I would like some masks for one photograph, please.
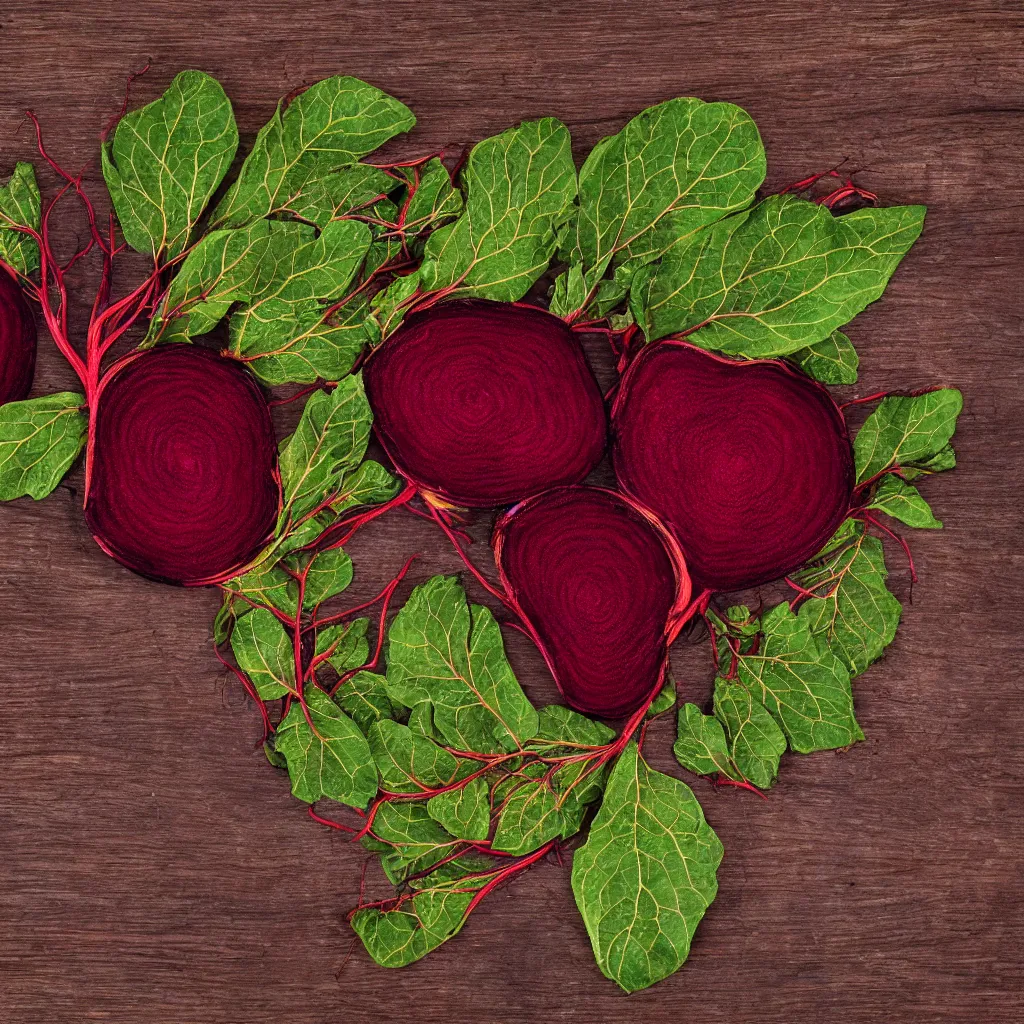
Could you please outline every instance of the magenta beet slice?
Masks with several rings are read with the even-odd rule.
[[[96,419],[90,481],[85,512],[88,525],[100,546],[125,566],[145,576],[166,582],[194,585],[226,578],[250,561],[270,535],[277,515],[276,446],[268,405],[257,382],[241,364],[195,345],[174,344],[144,352],[115,376],[101,394]]]
[[[806,561],[829,539],[848,512],[854,480],[852,449],[843,416],[826,389],[782,361],[734,361],[717,356],[681,341],[665,340],[643,350],[624,375],[612,411],[614,468],[621,487],[671,528],[685,553],[695,589],[736,590],[780,578]]]
[[[34,316],[17,283],[8,273],[0,269],[0,404],[26,399],[32,386],[37,344],[37,330]]]
[[[679,615],[690,599],[690,581],[676,542],[650,516],[625,497],[601,488],[577,486],[553,489],[513,507],[499,520],[494,537],[494,554],[505,590],[544,656],[558,686],[568,703],[583,712],[614,718],[632,713],[653,692],[664,674],[667,645],[678,626]]]
[[[600,459],[606,445],[606,417],[603,399],[577,338],[563,321],[538,308],[474,300],[450,302],[410,318],[372,356],[363,372],[366,391],[374,413],[376,434],[400,473],[422,489],[458,506],[484,508],[506,505],[550,487],[581,481]]]

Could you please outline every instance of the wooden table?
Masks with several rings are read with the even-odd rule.
[[[32,152],[21,110],[35,109],[57,154],[73,167],[95,157],[97,133],[120,104],[126,75],[151,60],[132,102],[153,99],[181,67],[198,66],[220,77],[233,100],[245,142],[292,87],[339,72],[369,79],[413,106],[420,120],[414,134],[388,151],[408,155],[491,134],[520,119],[555,114],[571,127],[579,155],[645,105],[679,94],[731,100],[752,112],[768,145],[770,190],[844,159],[887,203],[926,202],[927,228],[886,294],[849,329],[863,359],[859,393],[944,383],[962,387],[967,405],[955,440],[961,467],[923,485],[946,529],[912,538],[921,580],[888,655],[856,683],[857,711],[868,739],[843,755],[789,756],[770,799],[694,784],[726,848],[718,898],[700,929],[688,965],[674,978],[628,1000],[597,972],[564,868],[545,863],[489,898],[458,938],[407,971],[387,972],[354,951],[344,914],[355,903],[362,852],[313,824],[257,748],[258,715],[218,668],[209,639],[216,594],[169,589],[134,577],[99,552],[82,523],[80,469],[46,501],[0,505],[0,677],[4,696],[0,761],[0,1019],[14,1024],[100,1021],[240,1024],[391,1020],[523,1024],[552,1021],[888,1022],[1021,1020],[1024,925],[1020,620],[1022,411],[1024,20],[1019,3],[1007,2],[562,3],[318,2],[48,4],[9,0],[0,11],[0,171]],[[353,543],[358,595],[370,595],[412,550],[425,553],[409,582],[458,566],[425,524],[395,513]],[[705,651],[681,647],[675,665],[686,697],[703,700],[711,679]],[[510,656],[533,697],[554,698],[538,657],[511,636]],[[73,383],[48,341],[43,341],[36,390],[48,393]],[[656,766],[672,771],[670,722],[647,741]],[[909,573],[891,551],[892,588],[907,600]]]

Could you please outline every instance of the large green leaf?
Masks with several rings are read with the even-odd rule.
[[[541,779],[524,781],[509,793],[504,801],[492,842],[492,849],[515,855],[523,855],[537,849],[563,832],[564,823],[557,795],[549,783]]]
[[[724,850],[690,789],[680,781],[650,769],[639,755],[635,742],[630,742],[613,768],[601,806],[584,845],[573,854],[572,887],[601,971],[629,993],[647,987],[675,972],[686,959],[695,929],[717,893],[716,873]]]
[[[125,239],[137,251],[172,259],[188,245],[190,233],[230,166],[239,140],[231,105],[219,82],[202,72],[190,70],[179,73],[161,98],[121,118],[111,140],[103,144],[101,152],[103,173]]]
[[[883,400],[861,427],[854,440],[854,451],[858,482],[868,481],[887,468],[921,463],[944,452],[955,430],[958,417],[963,407],[962,395],[957,389],[940,389],[914,397],[888,397]]]
[[[858,675],[880,656],[894,637],[902,609],[900,603],[886,588],[887,573],[881,541],[864,533],[859,525],[848,542],[840,545],[796,575],[797,583],[821,596],[806,600],[799,610],[799,618],[844,664],[852,676]]]
[[[753,120],[740,108],[728,103],[707,103],[695,98],[675,98],[639,113],[616,135],[601,140],[585,161],[579,174],[579,213],[566,246],[571,269],[557,284],[553,309],[563,316],[586,304],[608,269],[624,265],[616,280],[604,283],[609,298],[596,312],[602,314],[626,294],[630,271],[661,256],[671,246],[724,215],[749,205],[765,176],[765,152]]]
[[[391,138],[412,127],[416,119],[404,104],[356,78],[337,76],[316,83],[285,107],[280,106],[271,120],[262,129],[235,182],[215,211],[215,226],[238,227],[272,214],[287,211],[325,177],[352,165]]]
[[[408,202],[403,226],[407,239],[434,229],[461,214],[463,203],[461,193],[453,187],[449,173],[439,159],[433,158],[421,169],[418,185]]]
[[[10,225],[30,227],[39,232],[41,216],[41,198],[32,164],[18,161],[7,184],[0,187],[0,259],[21,273],[26,275],[40,267],[40,254],[37,242],[23,232],[13,229]]]
[[[275,735],[275,750],[286,758],[294,796],[311,804],[323,796],[360,808],[365,808],[377,791],[378,775],[366,738],[354,723],[326,693],[310,683],[305,690],[305,712],[298,700],[294,700],[285,718],[280,724]]]
[[[372,417],[360,375],[354,375],[341,380],[331,393],[317,392],[309,396],[296,431],[281,445],[280,470],[285,501],[278,526],[295,520],[343,492],[346,476],[360,464],[368,442]]]
[[[450,744],[460,749],[486,753],[517,750],[538,731],[537,713],[524,694],[505,657],[500,630],[490,611],[482,606],[469,606],[457,577],[436,576],[415,589],[389,630],[387,679],[391,696],[410,708],[425,700],[433,706],[433,722]]]
[[[84,396],[78,393],[65,392],[0,405],[0,500],[8,500],[25,495],[39,499],[53,491],[77,457],[85,442],[88,428],[87,416],[83,410]]]
[[[269,610],[258,608],[240,617],[231,634],[232,651],[239,666],[250,679],[262,700],[273,700],[291,693],[297,693],[293,641],[281,622]]]
[[[266,563],[226,582],[225,587],[256,603],[273,607],[293,618],[297,612],[298,590],[297,585],[293,578],[275,563]]]
[[[553,117],[523,124],[475,145],[462,174],[466,193],[465,210],[456,222],[434,232],[428,241],[420,271],[420,286],[428,292],[452,287],[454,295],[483,297],[503,301],[517,301],[546,269],[557,245],[556,231],[568,214],[568,207],[576,193],[576,176],[567,128]]]
[[[531,746],[555,744],[566,747],[576,746],[595,747],[609,743],[615,736],[614,730],[563,705],[548,705],[538,709],[538,727]]]
[[[751,693],[747,687],[718,678],[715,683],[714,700],[715,714],[724,726],[728,740],[730,757],[743,777],[762,789],[767,789],[773,784],[778,773],[779,761],[787,746],[786,737],[768,711]]]
[[[364,733],[368,732],[374,723],[386,718],[392,718],[395,710],[388,696],[385,677],[369,671],[362,671],[357,673],[340,688],[335,695],[336,703],[348,714]]]
[[[315,224],[322,229],[329,223],[371,203],[378,197],[394,190],[399,184],[390,175],[383,171],[364,164],[357,163],[340,171],[320,177],[315,177],[307,181],[296,196],[288,202],[287,212]]]
[[[737,779],[741,776],[732,763],[722,723],[714,716],[704,715],[696,705],[687,703],[678,711],[677,738],[673,746],[673,753],[682,766],[699,775],[711,775],[717,773],[731,779]]]
[[[791,355],[793,359],[803,371],[813,378],[826,384],[839,385],[856,383],[858,375],[859,357],[849,338],[837,329],[827,338],[811,346],[798,350]]]
[[[868,508],[880,511],[914,528],[936,529],[942,527],[941,521],[937,520],[928,504],[915,487],[896,476],[890,474],[882,478],[877,487]]]
[[[822,341],[880,296],[893,272],[921,231],[925,210],[920,206],[864,209],[836,218],[823,206],[788,196],[771,196],[750,210],[733,215],[669,250],[659,264],[639,271],[632,281],[631,308],[649,341],[685,330],[690,341],[705,348],[752,357],[785,356]]]
[[[304,605],[310,609],[344,591],[351,582],[353,575],[351,559],[343,548],[335,548],[317,553],[307,571],[304,598]]]
[[[849,672],[841,660],[812,631],[806,617],[796,615],[785,602],[769,610],[761,619],[762,637],[756,653],[741,653],[738,658],[737,680],[749,689],[755,700],[765,705],[782,730],[794,751],[805,753],[842,747],[864,738],[854,715]]]

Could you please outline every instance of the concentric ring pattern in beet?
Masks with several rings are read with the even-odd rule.
[[[567,703],[585,712],[608,717],[625,716],[638,708],[659,682],[664,670],[669,625],[674,613],[689,601],[690,585],[685,566],[672,539],[628,499],[605,489],[579,486],[553,489],[513,507],[497,524],[494,541],[495,558],[507,593],[533,634]]]
[[[86,520],[98,542],[112,557],[144,576],[171,583],[196,584],[222,578],[251,559],[270,535],[277,515],[276,446],[268,405],[257,382],[241,364],[195,345],[174,344],[147,351],[117,374],[103,392],[99,403]]]
[[[31,389],[37,349],[37,329],[33,313],[20,288],[7,272],[0,270],[0,404],[26,399]]]
[[[620,486],[658,516],[675,534],[684,552],[695,587],[719,591],[740,589],[777,579],[797,568],[822,547],[848,513],[854,480],[852,449],[843,416],[826,389],[781,361],[736,361],[719,357],[680,341],[661,341],[642,351],[624,376],[612,410],[612,459]]]
[[[419,487],[459,506],[485,508],[506,505],[550,487],[581,481],[602,457],[607,435],[604,401],[577,338],[563,321],[541,309],[479,300],[452,301],[410,318],[368,361],[363,377],[374,414],[376,434],[399,471]]]

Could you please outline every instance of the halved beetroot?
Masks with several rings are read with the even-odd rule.
[[[25,299],[18,284],[8,273],[0,269],[0,404],[26,399],[31,389],[37,349],[37,329],[32,310]]]
[[[409,318],[371,357],[364,370],[365,388],[373,411],[375,432],[400,473],[424,491],[459,507],[486,508],[506,505],[553,486],[580,482],[603,456],[607,434],[604,401],[578,341],[565,322],[541,309],[512,304],[470,300],[449,302]]]
[[[550,490],[514,506],[497,522],[493,542],[494,554],[505,591],[544,656],[558,686],[568,703],[584,712],[614,718],[632,713],[655,689],[663,678],[668,644],[674,637],[690,597],[690,580],[678,545],[651,516],[626,497],[602,488],[571,486]]]
[[[120,370],[103,391],[98,406],[85,515],[95,539],[106,552],[136,573],[164,582],[195,586],[229,577],[254,557],[270,535],[278,512],[277,451],[268,404],[256,380],[240,363],[194,345],[174,344],[147,351]]]
[[[612,410],[614,468],[621,487],[661,519],[680,541],[696,588],[720,591],[740,589],[780,578],[801,565],[827,541],[848,513],[854,482],[852,449],[843,416],[827,390],[784,362],[771,360],[737,361],[720,357],[681,341],[665,339],[642,351],[623,376]]]

